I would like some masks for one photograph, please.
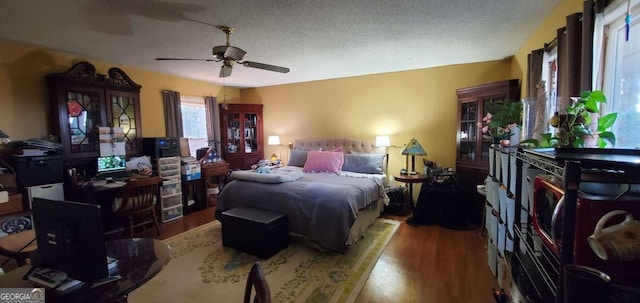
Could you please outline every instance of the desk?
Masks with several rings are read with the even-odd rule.
[[[123,277],[119,280],[93,289],[88,285],[64,296],[58,295],[47,289],[46,293],[46,302],[97,302],[101,303],[114,302],[126,302],[128,294],[143,285],[161,271],[171,258],[171,250],[169,246],[161,241],[148,238],[135,238],[110,241],[106,242],[107,255],[115,257],[119,260],[117,273]],[[31,267],[26,265],[0,276],[0,284],[4,288],[30,288],[35,287],[27,280],[22,279]]]
[[[406,183],[409,187],[409,194],[410,206],[413,210],[414,207],[413,196],[413,184],[416,183],[422,183],[427,180],[427,175],[421,174],[417,174],[411,175],[408,174],[404,175],[395,175],[393,176],[396,181],[402,182]]]
[[[120,228],[120,223],[112,208],[114,199],[122,196],[123,185],[127,184],[118,182],[109,184],[109,185],[114,184],[113,187],[101,186],[93,186],[92,183],[85,183],[82,186],[65,183],[65,200],[70,201],[75,201],[90,204],[100,205],[101,209],[104,228],[105,231],[111,231]]]

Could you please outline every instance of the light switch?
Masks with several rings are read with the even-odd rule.
[[[9,191],[0,191],[0,203],[5,203],[9,201],[8,192]]]

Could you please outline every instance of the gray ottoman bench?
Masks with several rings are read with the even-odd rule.
[[[289,239],[287,219],[285,215],[269,211],[252,208],[248,208],[240,207],[221,212],[220,219],[222,226],[222,232],[223,246],[230,247],[262,258],[267,259],[274,255],[281,250],[287,247]]]

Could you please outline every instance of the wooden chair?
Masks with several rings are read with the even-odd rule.
[[[255,262],[250,271],[248,276],[245,290],[244,303],[250,303],[251,301],[252,290],[255,289],[255,295],[253,298],[253,303],[271,303],[271,296],[269,287],[263,273],[262,268],[259,262]]]
[[[10,259],[14,258],[19,266],[26,265],[26,261],[29,257],[29,253],[37,249],[37,247],[35,231],[32,229],[9,235],[0,238],[0,255]],[[6,264],[8,260],[3,262],[1,267]]]
[[[157,234],[161,235],[155,210],[156,203],[160,203],[160,193],[159,186],[162,181],[160,177],[151,177],[149,178],[138,179],[129,181],[123,187],[122,199],[118,198],[114,201],[113,208],[117,215],[126,222],[129,237],[133,237],[133,228],[143,226],[152,223],[154,224]],[[139,217],[143,220],[135,222]]]

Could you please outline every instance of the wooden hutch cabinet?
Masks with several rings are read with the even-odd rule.
[[[141,86],[132,81],[121,69],[113,67],[108,70],[108,75],[97,74],[94,66],[87,62],[81,62],[72,66],[67,72],[46,75],[48,84],[52,115],[51,120],[53,134],[59,137],[64,150],[64,158],[69,161],[79,159],[96,158],[100,153],[98,127],[122,127],[124,131],[126,152],[128,157],[141,154],[141,126],[139,96]]]
[[[520,86],[518,78],[504,81],[495,82],[456,90],[458,101],[457,143],[456,158],[456,171],[462,183],[474,204],[469,213],[469,220],[480,223],[483,215],[484,198],[477,194],[476,185],[482,184],[487,176],[489,168],[489,148],[492,143],[491,138],[483,135],[477,124],[486,115],[490,100],[506,100],[519,102],[520,96]]]
[[[220,111],[221,121],[222,153],[223,157],[229,164],[229,169],[248,169],[264,157],[263,141],[262,104],[220,104]]]

